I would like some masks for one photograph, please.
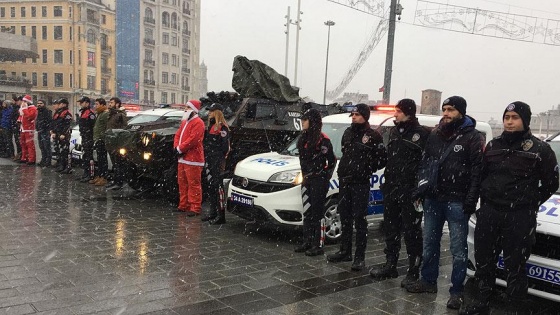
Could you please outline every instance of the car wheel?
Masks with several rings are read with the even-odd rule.
[[[339,240],[342,234],[342,226],[340,216],[337,210],[338,204],[338,200],[336,197],[332,197],[326,202],[325,207],[325,241],[328,242],[335,242]]]

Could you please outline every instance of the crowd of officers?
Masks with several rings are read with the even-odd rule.
[[[441,122],[432,130],[420,125],[416,116],[416,103],[410,99],[402,99],[396,106],[394,125],[390,131],[388,143],[385,147],[381,135],[368,124],[370,110],[366,104],[358,104],[351,114],[352,123],[341,138],[342,154],[338,168],[340,195],[338,209],[342,223],[342,237],[339,251],[326,257],[329,262],[353,261],[351,269],[357,271],[363,270],[367,237],[367,208],[372,174],[384,167],[385,180],[381,188],[384,195],[384,226],[386,263],[370,267],[370,274],[376,281],[398,277],[397,264],[403,235],[408,258],[408,270],[400,286],[412,293],[437,293],[442,232],[446,222],[449,229],[451,253],[453,257],[450,294],[447,304],[448,309],[459,310],[459,314],[482,314],[488,312],[490,302],[503,303],[504,307],[525,315],[528,284],[525,266],[535,241],[536,219],[539,207],[559,188],[558,164],[554,153],[548,144],[533,136],[530,129],[531,109],[526,103],[516,101],[506,106],[503,116],[504,132],[485,145],[485,136],[476,129],[476,120],[466,114],[467,101],[459,96],[452,96],[443,101]],[[298,145],[303,180],[302,187],[302,199],[304,207],[303,232],[303,243],[295,247],[295,252],[303,252],[308,256],[323,255],[319,232],[329,182],[336,163],[330,140],[321,131],[321,115],[315,109],[308,109],[301,118],[303,130]],[[475,213],[477,219],[475,234],[475,248],[476,272],[473,280],[477,293],[473,300],[465,304],[464,293],[468,256],[467,236],[469,217]],[[498,259],[502,259],[507,277],[507,288],[503,294],[497,294],[494,289]],[[355,252],[352,253],[353,226],[356,230]]]
[[[69,109],[69,101],[64,98],[53,101],[52,107],[54,112],[47,108],[45,100],[38,100],[36,106],[29,95],[25,95],[3,102],[0,121],[0,158],[10,158],[16,162],[32,166],[38,166],[48,168],[54,168],[56,172],[63,174],[69,174],[73,172],[70,148],[71,134],[74,118]],[[127,122],[126,113],[121,108],[121,100],[116,97],[111,98],[108,105],[105,99],[101,98],[95,99],[95,111],[92,107],[92,101],[86,96],[78,100],[80,107],[76,119],[79,129],[83,151],[82,166],[83,172],[76,180],[113,190],[123,188],[124,165],[120,161],[117,152],[109,152],[113,165],[114,172],[113,181],[108,183],[108,169],[107,152],[104,139],[105,131],[109,129],[121,129],[125,127]],[[41,153],[41,160],[37,163],[34,137],[36,131],[38,139],[38,146]],[[93,161],[95,149],[98,163],[96,168]],[[52,156],[53,150],[57,158],[56,162],[53,166]]]

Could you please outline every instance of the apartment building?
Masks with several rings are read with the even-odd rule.
[[[21,0],[17,1],[0,1],[0,31],[36,38],[39,58],[24,58],[20,61],[1,63],[0,69],[18,76],[28,78],[31,82],[31,93],[35,99],[40,98],[49,101],[63,97],[68,98],[72,104],[83,95],[91,97],[106,97],[114,96],[116,83],[115,78],[116,73],[115,0]]]
[[[118,94],[123,100],[149,105],[180,103],[186,103],[190,98],[200,98],[199,70],[200,18],[200,0],[117,0],[117,65],[117,84]]]

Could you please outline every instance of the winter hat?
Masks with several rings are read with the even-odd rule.
[[[370,110],[368,105],[361,103],[356,105],[352,112],[357,112],[367,121],[369,120],[370,114]]]
[[[67,106],[69,105],[69,101],[65,98],[63,98],[59,100],[58,101],[59,104],[63,104]]]
[[[188,108],[189,108],[195,112],[196,113],[198,113],[201,107],[201,102],[198,100],[189,100],[187,103]]]
[[[509,111],[513,111],[517,113],[521,118],[523,122],[524,129],[528,131],[531,119],[531,117],[532,113],[529,105],[523,102],[519,101],[515,101],[515,102],[509,104],[506,108],[503,115],[502,119],[504,118],[506,113]]]
[[[405,115],[411,117],[415,117],[416,111],[416,104],[414,100],[405,98],[405,99],[400,100],[395,107],[400,109]]]
[[[217,103],[213,103],[209,108],[208,106],[208,111],[214,111],[216,110],[223,111],[223,106],[221,104]]]
[[[462,97],[458,96],[451,96],[443,101],[442,108],[443,110],[443,106],[448,105],[452,106],[464,116],[466,115],[466,110],[467,104],[466,100]]]
[[[309,120],[310,124],[310,126],[317,126],[321,127],[322,125],[322,117],[320,113],[317,109],[311,108],[304,112],[305,113],[301,116],[301,120]]]
[[[84,96],[77,101],[80,103],[84,102],[91,103],[90,98],[86,96]]]
[[[25,95],[22,99],[22,101],[24,101],[29,104],[33,104],[33,103],[32,99],[30,95]]]

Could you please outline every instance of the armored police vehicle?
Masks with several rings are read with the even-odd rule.
[[[252,220],[295,226],[303,224],[303,208],[301,196],[301,187],[302,177],[296,145],[297,139],[281,151],[264,153],[251,156],[238,163],[233,177],[227,188],[227,208],[230,212],[248,220]],[[331,241],[340,238],[342,232],[340,216],[337,211],[339,186],[336,170],[331,178],[325,207],[326,231],[326,238]],[[351,120],[348,114],[338,114],[324,117],[323,122],[323,131],[331,140],[335,154],[339,159],[342,155],[341,150],[341,138],[346,128],[350,126]],[[368,219],[371,223],[383,213],[383,196],[379,186],[384,182],[383,169],[371,176],[368,212]],[[374,106],[369,121],[370,125],[381,133],[386,145],[388,140],[390,127],[394,126],[393,121],[394,106]],[[438,124],[441,116],[424,115],[418,114],[417,117],[421,125],[432,128]],[[483,133],[488,143],[492,138],[492,132],[490,126],[483,122],[477,122],[476,129]]]
[[[536,242],[532,249],[532,252],[526,265],[526,272],[529,279],[529,293],[540,297],[558,302],[560,302],[560,191],[557,191],[553,196],[540,206],[537,217]],[[469,233],[468,237],[469,251],[469,262],[467,272],[468,276],[474,276],[475,270],[474,247],[474,233],[476,225],[476,216],[471,216],[469,223]],[[504,270],[503,258],[500,254],[500,258],[497,267],[497,276],[496,283],[501,286],[506,286],[506,274]],[[546,140],[555,153],[558,161],[560,161],[560,134],[556,134]]]

